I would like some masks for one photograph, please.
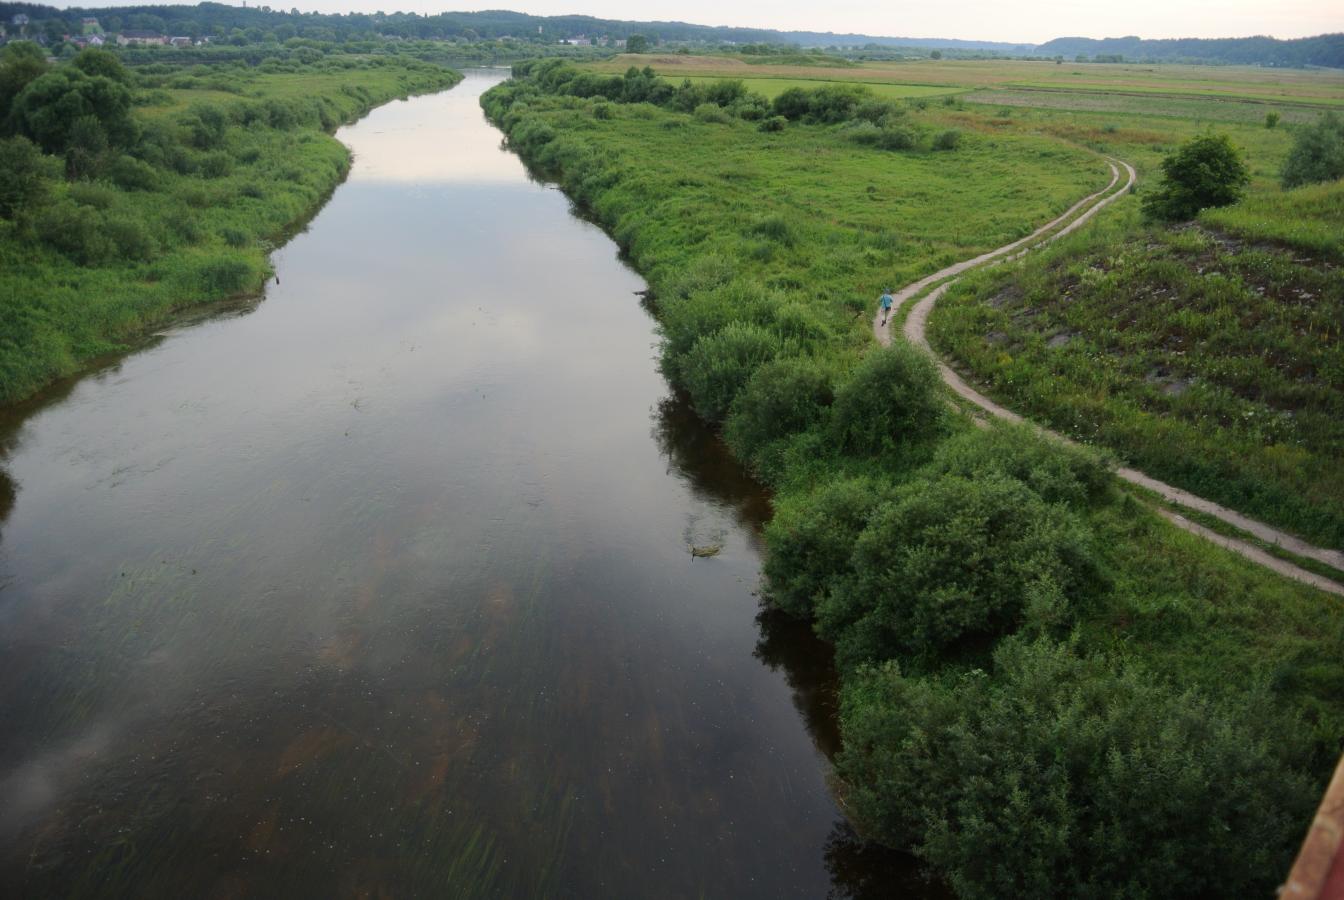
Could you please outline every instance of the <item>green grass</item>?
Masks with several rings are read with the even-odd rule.
[[[746,76],[740,79],[748,89],[769,99],[773,99],[786,90],[796,87],[811,90],[828,84],[855,83],[842,77],[828,77],[830,73],[812,78],[755,77]],[[949,86],[910,84],[875,83],[866,85],[874,95],[886,99],[899,99],[923,97],[939,97],[962,92],[964,88]],[[695,83],[712,83],[723,79],[715,76],[683,76]],[[670,81],[680,84],[681,77],[668,76]]]
[[[974,91],[960,95],[965,102],[982,104],[987,107],[1030,108],[1128,115],[1199,122],[1262,125],[1269,110],[1280,112],[1283,124],[1310,123],[1321,114],[1317,108],[1295,105],[1269,105],[1228,99],[1165,97],[1158,104],[1148,97],[1091,91],[1035,90],[1016,90],[995,89]]]
[[[95,184],[62,181],[54,184],[49,202],[0,225],[0,403],[15,403],[99,356],[120,351],[166,317],[192,305],[258,291],[269,271],[268,252],[315,212],[348,171],[349,153],[329,132],[389,99],[449,87],[461,77],[449,70],[421,63],[334,57],[320,69],[278,73],[230,66],[146,72],[138,78],[142,103],[134,109],[147,135],[131,152],[149,162],[153,179],[136,190],[122,189],[104,178]],[[193,142],[189,118],[199,108],[219,109],[228,125],[208,149]],[[111,223],[126,223],[110,245],[97,238]],[[83,222],[88,233],[73,234],[68,222]]]
[[[1344,546],[1344,344],[1344,278],[1301,253],[1318,242],[1339,254],[1324,235],[1344,231],[1344,187],[1338,184],[1269,195],[1205,216],[1210,225],[1231,220],[1236,239],[1198,230],[1137,230],[1132,211],[1013,266],[972,276],[950,290],[931,316],[931,337],[938,347],[1012,408],[1084,441],[1110,447],[1140,470],[1329,546]],[[1277,247],[1289,237],[1298,247]]]

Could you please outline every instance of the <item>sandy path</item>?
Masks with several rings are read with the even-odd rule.
[[[999,405],[970,386],[934,354],[926,336],[927,319],[934,304],[962,273],[996,260],[1016,258],[1035,248],[1071,233],[1112,202],[1124,195],[1137,179],[1134,168],[1124,161],[1108,161],[1113,176],[1106,188],[1087,197],[1025,238],[943,269],[910,285],[894,295],[893,317],[902,306],[932,285],[938,285],[914,305],[904,323],[905,338],[935,356],[943,380],[956,394],[994,416],[1014,422],[1025,422],[1021,416]],[[1156,493],[1171,503],[1212,516],[1259,539],[1293,553],[1344,570],[1344,552],[1314,546],[1297,537],[1148,476],[1136,470],[1122,467],[1115,473],[1126,481]],[[1163,516],[1181,528],[1205,538],[1278,573],[1336,595],[1344,596],[1344,585],[1273,556],[1251,543],[1219,534],[1168,510],[1158,509]],[[881,345],[891,344],[890,326],[882,323],[880,311],[873,319],[874,334]],[[1066,443],[1076,443],[1055,432],[1036,426],[1043,434]],[[1126,175],[1125,185],[1112,192],[1122,168]],[[1036,244],[1037,239],[1058,228]]]

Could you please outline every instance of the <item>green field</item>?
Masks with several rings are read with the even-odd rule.
[[[814,89],[829,84],[853,83],[843,77],[824,77],[820,75],[812,78],[745,77],[741,79],[748,89],[771,100],[790,88]],[[895,99],[926,97],[939,97],[961,92],[966,89],[950,86],[915,84],[873,83],[868,86],[876,97]],[[717,77],[704,75],[683,76],[695,83],[706,83],[721,80]],[[831,70],[826,70],[828,76]]]

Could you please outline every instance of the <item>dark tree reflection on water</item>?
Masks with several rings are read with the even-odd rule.
[[[675,394],[664,399],[655,410],[653,434],[668,461],[670,471],[686,480],[698,496],[732,509],[738,522],[759,536],[771,510],[768,492],[732,457],[723,441],[695,415],[686,396]],[[793,701],[818,751],[831,761],[840,750],[838,711],[839,684],[831,647],[815,635],[808,624],[788,616],[763,601],[756,620],[760,635],[753,655],[767,667],[783,675],[792,693]],[[928,870],[915,857],[865,840],[843,818],[835,823],[822,850],[832,884],[827,896],[836,900],[871,900],[897,898],[941,900],[952,896],[945,886],[933,880]]]

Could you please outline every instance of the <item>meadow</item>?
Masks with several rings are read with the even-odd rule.
[[[1246,895],[1270,892],[1290,861],[1344,735],[1344,612],[1309,588],[1285,581],[1172,526],[1109,477],[1107,454],[1055,447],[1018,428],[977,429],[947,407],[930,359],[904,344],[876,349],[868,325],[877,292],[1021,236],[1108,180],[1100,151],[1133,160],[1148,177],[1165,154],[1206,127],[1195,120],[970,104],[958,97],[897,99],[833,83],[834,78],[932,84],[909,73],[965,71],[964,86],[1024,82],[1027,63],[900,63],[823,72],[714,60],[646,58],[653,71],[547,63],[518,66],[515,80],[488,93],[482,103],[521,155],[609,231],[648,280],[663,336],[662,369],[741,459],[774,489],[775,515],[766,532],[768,602],[806,621],[837,649],[844,747],[835,761],[846,806],[866,835],[919,853],[962,896]],[[1253,199],[1277,192],[1277,170],[1292,140],[1287,127],[1229,125],[1251,162]],[[1187,92],[1212,79],[1228,94],[1245,89],[1246,73],[1173,71]],[[802,80],[768,99],[740,85],[684,75]],[[1126,197],[1099,219],[1113,236],[1131,237],[1137,202]],[[1016,263],[982,276],[1007,279]]]
[[[40,133],[48,143],[33,150],[23,137],[9,138],[5,149],[21,162],[31,197],[0,224],[0,403],[15,403],[100,356],[122,351],[168,317],[190,306],[258,292],[269,272],[268,254],[313,215],[348,171],[349,153],[330,133],[387,100],[452,86],[461,76],[441,67],[418,61],[311,52],[289,61],[271,60],[256,67],[241,63],[186,67],[158,64],[128,70],[109,57],[90,56],[130,100],[117,123],[122,136],[113,141],[95,121],[84,143],[69,135]],[[77,65],[65,62],[55,73]]]

